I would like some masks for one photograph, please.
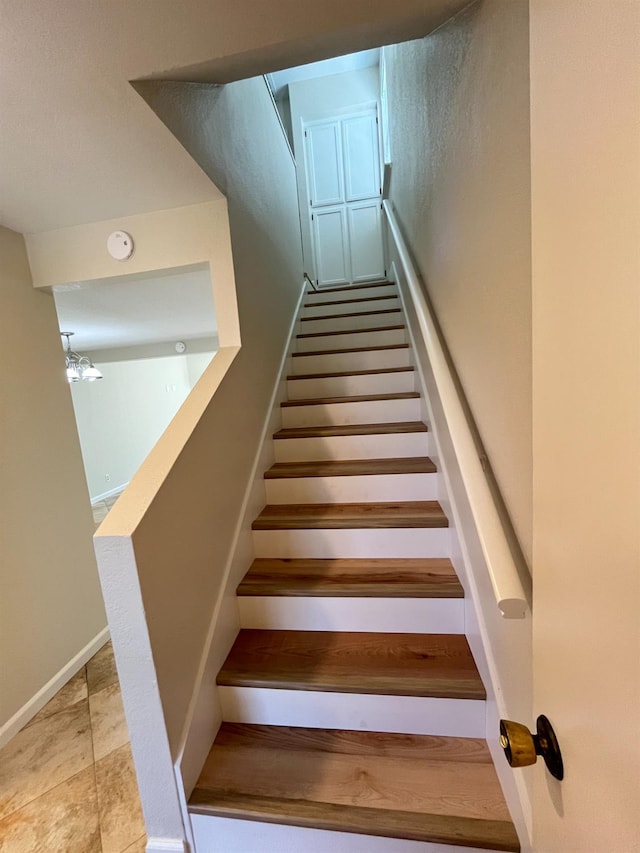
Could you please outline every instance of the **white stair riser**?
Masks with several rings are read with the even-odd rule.
[[[294,375],[362,370],[370,370],[410,366],[410,354],[408,348],[395,349],[367,350],[351,353],[339,353],[320,355],[308,355],[291,358],[291,371]]]
[[[283,478],[265,480],[267,503],[272,504],[286,504],[370,502],[438,500],[438,473],[423,473],[421,474],[384,474],[353,476]]]
[[[397,393],[416,390],[416,375],[414,370],[403,370],[402,372],[365,374],[357,374],[340,377],[327,377],[311,379],[300,379],[288,380],[288,399],[309,399],[327,397],[336,397],[357,395]]]
[[[191,819],[197,851],[204,853],[295,853],[302,851],[306,853],[383,853],[477,853],[477,849],[459,846],[359,834],[294,826],[283,824],[274,824],[206,815],[192,814]],[[483,853],[498,853],[498,851],[483,848]]]
[[[393,283],[385,286],[376,286],[364,287],[356,289],[336,291],[333,292],[320,290],[312,293],[306,293],[304,299],[304,303],[319,303],[357,299],[390,295],[394,295],[398,293],[396,286]]]
[[[382,529],[318,529],[252,530],[255,556],[273,558],[399,558],[450,557],[450,528],[386,528]]]
[[[313,460],[338,460],[361,459],[402,458],[430,455],[431,450],[430,433],[426,432],[416,433],[397,433],[366,435],[278,439],[273,442],[275,462],[293,462]]]
[[[306,337],[297,337],[295,347],[297,352],[308,352],[359,347],[378,346],[386,346],[408,342],[405,328],[385,331],[359,332],[355,334],[335,334]],[[384,325],[394,326],[402,323],[394,321]],[[306,334],[311,330],[305,330],[299,334]],[[386,315],[394,317],[397,315]]]
[[[373,311],[400,308],[401,304],[398,295],[393,298],[381,298],[369,299],[361,297],[364,301],[353,302],[345,300],[344,304],[331,304],[325,305],[320,303],[303,307],[301,314],[302,317],[314,317],[319,315],[328,314],[356,313],[362,311]]]
[[[238,596],[241,627],[252,629],[320,631],[335,631],[463,634],[464,630],[464,599],[425,598],[402,599],[396,598],[369,598],[281,596],[270,597]]]
[[[336,693],[299,690],[220,686],[218,690],[222,708],[222,717],[226,722],[404,733],[445,736],[485,738],[485,701],[480,700],[346,693]]]
[[[322,319],[304,320],[300,322],[298,331],[302,334],[311,333],[374,328],[391,325],[396,325],[404,322],[402,312],[388,313],[378,313],[374,314],[353,312],[354,314]]]
[[[310,426],[349,425],[373,423],[388,423],[418,421],[421,417],[419,397],[406,399],[369,401],[341,403],[289,406],[282,407],[282,424],[284,428],[290,428]]]

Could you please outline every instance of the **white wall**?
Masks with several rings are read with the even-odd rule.
[[[494,473],[529,566],[532,552],[531,347],[528,0],[486,0],[474,4],[425,39],[385,48],[391,129],[392,164],[390,197],[429,294]]]
[[[291,116],[296,162],[298,197],[301,214],[301,222],[305,268],[312,278],[316,277],[314,268],[310,226],[309,199],[305,173],[303,121],[328,120],[334,117],[356,111],[362,107],[379,106],[379,75],[377,66],[364,69],[294,82],[289,85],[289,92]]]
[[[541,853],[633,852],[640,849],[640,259],[640,5],[636,0],[531,0],[531,139],[532,145],[534,505],[534,693],[536,710],[550,716],[562,748],[567,776],[562,783],[536,772],[534,848]]]
[[[70,386],[90,498],[94,500],[108,492],[126,485],[178,410],[212,358],[213,352],[134,359],[115,360],[103,361],[99,353],[95,353],[95,363],[104,379],[91,383],[81,381]]]
[[[69,391],[65,380],[55,307],[51,295],[33,290],[23,236],[0,227],[0,431],[0,513],[2,532],[0,539],[0,741],[3,726],[104,629],[106,623],[91,540],[93,528]],[[22,724],[40,707],[36,704],[26,709]]]

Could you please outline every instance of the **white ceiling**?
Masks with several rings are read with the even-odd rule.
[[[216,334],[217,328],[210,275],[207,268],[153,276],[133,276],[89,282],[78,282],[53,288],[60,330],[73,333],[72,348],[82,351],[210,337]]]
[[[59,0],[0,0],[0,223],[25,234],[206,201],[219,197],[217,189],[127,81],[148,78],[223,82],[425,34],[462,8],[469,0],[324,0],[320,3],[300,0]]]
[[[380,59],[380,48],[372,49],[303,65],[268,74],[274,94],[279,95],[284,87],[294,82],[378,66]]]

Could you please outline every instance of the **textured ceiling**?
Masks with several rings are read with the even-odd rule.
[[[219,192],[129,84],[131,80],[146,78],[223,82],[426,34],[467,4],[466,0],[325,0],[321,3],[303,0],[46,0],[0,0],[0,223],[21,232],[35,232],[155,210],[198,203],[218,197]]]

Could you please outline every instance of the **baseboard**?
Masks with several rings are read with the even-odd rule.
[[[108,498],[120,495],[129,484],[129,482],[127,482],[91,498],[91,505],[93,506],[102,501]]]
[[[46,704],[87,662],[104,644],[109,639],[109,630],[106,626],[79,652],[63,667],[25,704],[0,728],[0,749],[19,732]]]
[[[221,594],[213,612],[207,641],[182,735],[176,764],[188,798],[217,732],[221,719],[221,712],[215,685],[215,678],[239,630],[239,618],[235,594],[237,584],[254,558],[251,528],[251,523],[265,503],[263,472],[273,463],[272,433],[280,426],[280,402],[286,398],[287,389],[286,376],[289,370],[292,349],[306,286],[306,281],[301,289],[266,412],[264,422],[239,515],[221,585]],[[184,821],[188,826],[188,814]]]
[[[187,853],[188,849],[184,841],[180,840],[159,838],[148,838],[146,846],[146,853]]]

